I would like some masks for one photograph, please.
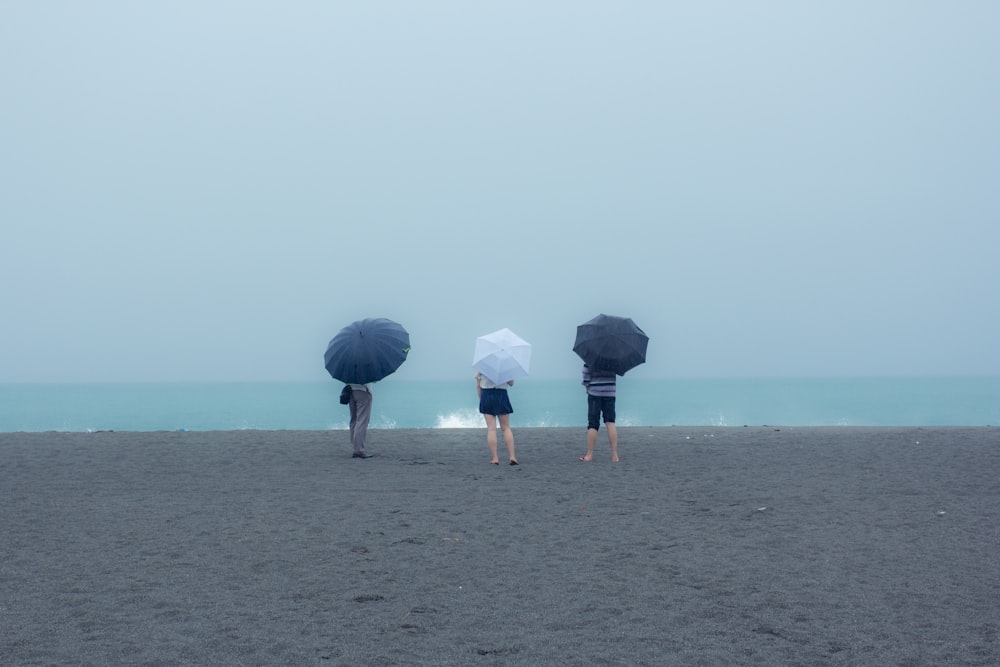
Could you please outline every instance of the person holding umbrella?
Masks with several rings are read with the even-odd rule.
[[[583,382],[588,398],[588,449],[586,454],[580,457],[581,461],[592,461],[601,417],[603,415],[612,451],[612,461],[619,461],[617,449],[617,432],[615,424],[616,375],[623,375],[629,370],[645,362],[649,337],[629,318],[602,314],[578,326],[573,349],[583,361]]]
[[[353,458],[362,459],[372,458],[365,449],[368,426],[371,414],[372,400],[371,384],[380,380],[395,372],[406,359],[410,348],[409,333],[399,324],[386,318],[368,318],[356,321],[341,330],[328,344],[324,357],[325,368],[333,378],[346,384],[345,391],[349,392],[348,401],[350,412],[349,424]]]
[[[514,379],[528,375],[532,345],[510,330],[505,328],[477,338],[473,360],[477,390],[480,402],[479,410],[484,416],[487,427],[487,443],[492,457],[491,464],[499,465],[496,428],[498,419],[509,456],[510,465],[520,465],[515,455],[514,437],[510,427],[510,415],[513,411],[507,389],[514,385]]]
[[[588,401],[587,453],[580,457],[581,461],[592,462],[602,415],[604,420],[611,449],[613,462],[618,462],[616,419],[615,411],[616,393],[616,374],[612,371],[593,371],[584,363],[583,370],[583,379],[582,383],[587,393]]]
[[[479,371],[475,375],[478,396],[480,401],[479,410],[484,417],[487,428],[487,444],[492,457],[491,464],[499,465],[498,453],[497,426],[498,420],[509,457],[509,465],[514,466],[519,464],[515,454],[514,438],[510,425],[510,415],[513,411],[506,388],[514,386],[513,379],[498,385]]]

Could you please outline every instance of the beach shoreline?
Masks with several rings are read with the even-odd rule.
[[[897,427],[669,426],[619,428],[621,463],[612,464],[603,427],[593,462],[583,463],[585,428],[514,428],[520,466],[490,466],[483,429],[372,429],[369,439],[370,460],[353,460],[345,431],[192,431],[0,434],[0,535],[0,664],[173,664],[458,665],[478,664],[741,665],[985,665],[1000,662],[998,554],[1000,550],[1000,427]]]

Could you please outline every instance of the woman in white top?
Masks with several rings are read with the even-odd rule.
[[[515,453],[514,437],[510,427],[510,415],[513,411],[508,395],[507,388],[514,385],[513,379],[499,386],[478,371],[475,376],[480,403],[479,410],[484,416],[487,428],[487,443],[492,457],[491,464],[499,465],[497,446],[498,448],[496,429],[498,420],[509,456],[509,465],[518,465]]]

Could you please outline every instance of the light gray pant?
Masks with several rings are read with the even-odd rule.
[[[365,454],[365,445],[368,427],[371,415],[372,395],[369,391],[353,388],[349,405],[350,411],[350,437],[354,454]]]

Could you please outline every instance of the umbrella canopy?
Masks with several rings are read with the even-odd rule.
[[[383,318],[369,318],[354,322],[341,330],[329,343],[324,356],[326,369],[334,379],[353,384],[363,384],[380,380],[396,371],[405,360],[410,349],[409,333],[395,321]]]
[[[629,370],[645,362],[648,337],[631,319],[601,314],[591,320],[577,327],[577,334],[573,349],[592,370],[612,371],[619,375],[623,375]]]
[[[528,375],[532,346],[509,329],[505,328],[476,338],[473,367],[497,385]]]

